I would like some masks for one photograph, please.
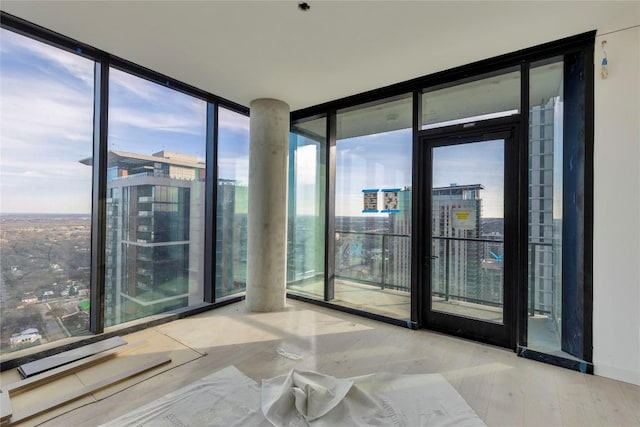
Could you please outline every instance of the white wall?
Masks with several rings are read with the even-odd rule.
[[[635,27],[597,36],[595,53],[595,126],[594,199],[594,278],[593,340],[594,346],[593,361],[596,374],[640,385],[640,15]],[[605,79],[600,78],[600,65],[602,58],[602,40],[606,40],[606,50],[609,63],[609,77]]]

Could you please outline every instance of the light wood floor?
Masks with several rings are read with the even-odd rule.
[[[579,373],[521,358],[509,351],[425,331],[412,331],[308,304],[289,300],[287,310],[273,313],[247,314],[243,302],[153,328],[157,332],[198,353],[206,355],[156,375],[102,400],[86,405],[46,422],[45,426],[92,426],[108,421],[231,364],[256,381],[285,373],[296,367],[341,377],[346,377],[384,371],[406,374],[417,373],[442,373],[489,426],[640,426],[640,387],[604,378]],[[279,353],[299,356],[300,360],[292,360]]]

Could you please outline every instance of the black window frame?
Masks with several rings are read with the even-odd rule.
[[[126,334],[236,302],[245,298],[243,294],[216,300],[214,286],[215,271],[216,211],[218,128],[218,108],[222,107],[245,116],[249,116],[249,108],[124,59],[0,10],[0,27],[59,49],[81,56],[94,62],[94,118],[91,219],[91,255],[90,312],[89,331],[92,335],[84,336],[70,343],[48,346],[44,349],[36,347],[26,355],[12,358],[11,352],[0,360],[0,371],[17,367],[22,363],[55,354],[118,335]],[[207,103],[206,122],[205,223],[204,264],[204,295],[202,303],[165,313],[160,317],[130,325],[124,324],[111,327],[105,333],[105,269],[107,170],[107,150],[109,90],[109,71],[111,67],[143,79],[178,91]]]
[[[371,105],[408,92],[413,92],[413,189],[419,189],[426,184],[420,181],[422,173],[419,138],[425,131],[421,130],[422,109],[421,94],[426,91],[447,87],[502,73],[515,67],[520,67],[520,111],[518,115],[520,149],[518,154],[520,163],[518,211],[518,267],[519,271],[516,296],[518,317],[514,334],[514,350],[521,356],[531,358],[592,374],[593,282],[593,190],[594,98],[593,53],[596,30],[588,32],[427,75],[406,81],[291,112],[291,123],[302,122],[311,117],[326,115],[329,149],[335,142],[335,111],[367,104]],[[583,291],[581,296],[584,309],[582,361],[573,361],[533,351],[527,349],[527,326],[525,317],[528,297],[526,290],[528,267],[526,240],[528,228],[528,161],[527,150],[523,148],[528,142],[530,116],[529,109],[529,67],[533,63],[576,54],[584,55],[584,131],[583,224],[583,258],[577,276]],[[412,217],[412,246],[411,321],[405,321],[331,303],[332,277],[327,278],[325,298],[321,301],[289,293],[288,297],[301,300],[369,318],[414,329],[426,327],[422,307],[425,290],[419,285],[424,282],[422,262],[425,256],[418,241],[423,226],[418,222],[424,213],[424,203],[417,203],[414,198]],[[329,224],[335,221],[335,204],[331,198],[335,196],[335,179],[328,179],[326,206],[327,210],[326,253],[331,255],[332,229]],[[331,159],[332,150],[328,149],[327,165],[335,164],[335,157]],[[328,264],[334,261],[328,257]]]
[[[94,335],[66,345],[50,348],[24,358],[0,360],[0,371],[17,366],[24,361],[53,354],[112,336],[131,332],[238,301],[245,297],[239,296],[215,301],[215,252],[216,230],[215,225],[216,211],[218,111],[220,107],[248,116],[248,108],[78,41],[1,11],[0,24],[3,28],[92,60],[96,63],[94,130],[91,265],[91,321],[90,330]],[[106,167],[108,112],[108,71],[110,66],[205,101],[207,105],[206,155],[205,256],[205,290],[203,304],[173,313],[156,320],[104,333],[104,271],[106,216]],[[325,116],[327,120],[325,227],[325,297],[323,302],[290,294],[288,296],[359,315],[415,329],[424,325],[420,307],[424,290],[420,289],[422,256],[417,239],[421,225],[417,222],[423,213],[420,203],[412,203],[411,318],[409,322],[358,310],[334,305],[329,302],[333,290],[334,256],[335,249],[332,245],[335,228],[335,167],[336,111],[361,105],[375,103],[406,93],[413,93],[413,170],[412,187],[420,187],[420,161],[418,156],[421,113],[421,93],[426,89],[450,85],[513,67],[521,67],[521,90],[520,141],[528,141],[529,118],[528,109],[529,64],[554,57],[580,53],[585,55],[585,72],[584,115],[585,125],[584,205],[583,216],[584,228],[582,272],[585,311],[583,360],[592,361],[593,225],[593,147],[594,132],[593,53],[596,30],[588,32],[431,74],[292,112],[291,124],[314,117]],[[522,167],[520,176],[519,235],[527,235],[527,167]],[[518,299],[519,312],[527,305],[527,294],[522,291],[528,269],[526,257],[519,256],[519,266],[521,270]],[[518,322],[518,344],[526,344],[526,324]],[[520,163],[526,165],[528,161],[526,150],[520,150]],[[526,251],[521,238],[518,243],[520,255]],[[578,369],[585,370],[581,364]]]

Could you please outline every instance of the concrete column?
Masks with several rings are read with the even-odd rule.
[[[287,227],[288,142],[289,138],[289,106],[282,101],[271,99],[258,99],[251,102],[250,109],[250,142],[249,165],[248,216],[247,271],[246,300],[249,311],[263,312],[283,309],[285,305],[286,291]]]

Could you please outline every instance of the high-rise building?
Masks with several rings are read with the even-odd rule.
[[[484,188],[481,184],[463,185],[452,184],[448,187],[432,188],[432,208],[433,254],[439,262],[432,262],[432,292],[448,299],[451,296],[457,299],[468,300],[479,300],[481,296],[480,281],[480,271],[482,246],[478,243],[458,239],[475,239],[480,238],[480,228],[481,206],[480,190]]]
[[[558,139],[555,135],[555,118],[561,105],[559,97],[554,97],[530,108],[529,123],[529,192],[530,200],[528,216],[529,255],[530,316],[531,308],[538,313],[544,313],[554,318],[559,326],[561,303],[561,222],[558,218],[554,219],[554,164],[557,160],[553,143]]]
[[[247,208],[248,186],[240,185],[236,180],[218,179],[217,199],[216,256],[217,267],[216,272],[216,296],[221,297],[233,294],[244,290],[246,285],[247,229]]]
[[[412,192],[411,187],[405,187],[403,190],[398,192],[398,213],[389,213],[390,229],[391,235],[387,237],[387,253],[391,255],[391,260],[388,270],[388,285],[395,289],[410,291],[411,285],[411,230]]]
[[[110,150],[108,158],[106,213],[107,217],[106,238],[105,287],[105,322],[107,326],[166,311],[187,306],[201,300],[203,262],[201,254],[204,248],[204,219],[205,165],[194,156],[165,151],[149,155]],[[82,163],[90,165],[92,159],[84,159]]]

